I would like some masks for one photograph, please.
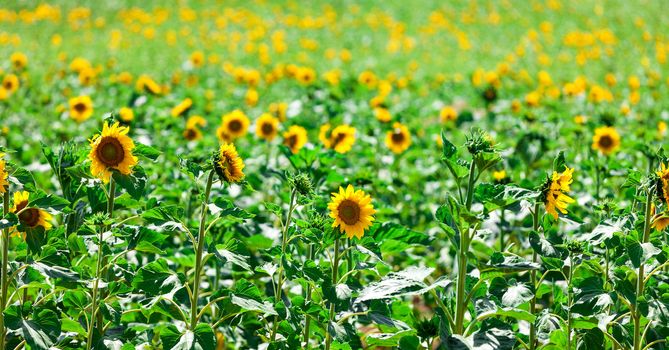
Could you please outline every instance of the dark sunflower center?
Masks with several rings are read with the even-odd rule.
[[[606,149],[611,147],[613,144],[613,139],[608,135],[602,135],[599,140],[599,144],[602,148]]]
[[[403,133],[399,131],[395,131],[391,136],[393,143],[400,144],[404,142],[405,138],[404,134]]]
[[[119,164],[123,161],[125,154],[124,150],[120,142],[116,138],[110,137],[104,137],[97,148],[97,155],[100,161],[107,166],[115,166]]]
[[[39,215],[39,210],[36,208],[28,208],[24,210],[19,214],[19,219],[21,223],[27,226],[32,228],[36,226],[39,222],[40,214]]]
[[[242,125],[241,121],[237,120],[231,120],[228,125],[229,129],[233,132],[237,132],[241,131],[242,127]]]
[[[339,133],[335,135],[333,139],[333,146],[336,146],[342,142],[346,137],[346,135],[342,133]]]
[[[292,135],[285,139],[285,145],[289,146],[290,148],[294,148],[297,143],[297,137],[296,135]]]
[[[341,202],[338,207],[339,217],[342,221],[348,225],[354,225],[359,222],[360,216],[360,209],[359,205],[355,202],[347,199]]]
[[[80,102],[79,102],[74,105],[75,112],[76,110],[78,113],[82,113],[86,111],[87,108],[85,104]]]
[[[190,128],[185,130],[185,138],[188,140],[192,140],[196,138],[197,134],[195,130]]]
[[[5,89],[10,90],[12,89],[13,85],[12,81],[8,80],[6,81],[5,81],[3,85]]]
[[[271,135],[274,131],[274,126],[270,123],[264,123],[261,128],[262,133],[265,135]]]

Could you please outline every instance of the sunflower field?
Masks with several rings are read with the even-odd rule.
[[[662,0],[565,0],[371,1],[219,0],[133,1],[6,0],[0,4],[0,349],[221,350],[225,349],[578,350],[669,350],[669,154],[663,149],[669,133],[669,3]]]

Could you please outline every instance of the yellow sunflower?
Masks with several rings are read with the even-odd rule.
[[[263,113],[259,118],[256,123],[255,132],[256,130],[256,135],[262,139],[269,141],[273,140],[278,134],[279,120],[268,113]]]
[[[387,132],[385,140],[386,146],[394,153],[398,154],[404,152],[410,146],[411,142],[411,136],[407,127],[399,122],[395,122],[393,125],[393,130]]]
[[[373,214],[376,212],[372,205],[370,196],[361,190],[356,191],[350,183],[345,190],[340,186],[339,191],[332,193],[332,197],[328,207],[330,211],[330,215],[334,220],[333,227],[339,227],[340,232],[344,233],[349,238],[356,237],[362,239],[365,230],[369,228],[374,220]]]
[[[93,113],[93,102],[89,96],[84,95],[72,98],[69,101],[69,114],[71,118],[80,123],[88,119]]]
[[[122,121],[126,123],[128,123],[134,120],[134,113],[132,109],[127,107],[121,107],[119,110],[119,116]]]
[[[19,52],[14,52],[10,57],[10,61],[12,65],[15,69],[20,70],[26,67],[28,62],[28,60],[27,56],[23,53]]]
[[[570,186],[573,181],[573,173],[574,169],[566,167],[565,171],[561,173],[553,172],[552,176],[544,186],[542,192],[546,208],[546,212],[550,214],[554,219],[558,219],[558,210],[563,214],[567,213],[566,209],[569,204],[576,201],[565,193],[570,192]]]
[[[128,175],[132,173],[132,168],[136,165],[138,160],[132,153],[135,146],[133,140],[126,134],[130,131],[128,127],[121,126],[117,122],[112,125],[105,124],[101,135],[94,136],[90,141],[91,150],[88,157],[91,161],[91,173],[105,183],[109,182],[112,175],[112,168],[124,175]]]
[[[233,183],[241,181],[244,176],[243,170],[245,166],[243,161],[238,154],[234,144],[225,143],[221,145],[219,152],[214,156],[214,168],[220,179],[229,183]]]
[[[18,77],[14,74],[7,74],[3,79],[2,83],[2,87],[10,94],[14,93],[18,89],[20,84],[19,81]]]
[[[221,132],[217,134],[219,134],[219,139],[221,134],[225,134],[229,138],[232,140],[243,136],[247,133],[250,122],[247,116],[240,110],[235,110],[230,113],[223,115],[222,120]]]
[[[150,77],[147,75],[142,75],[137,78],[135,88],[140,92],[147,92],[156,95],[161,94],[162,90],[161,86]]]
[[[186,140],[191,141],[198,140],[202,138],[202,133],[197,127],[191,126],[187,126],[183,133],[183,135]]]
[[[331,133],[327,134],[331,127],[330,124],[326,124],[320,127],[319,138],[326,148],[330,148],[341,154],[347,153],[351,149],[355,142],[355,128],[348,125],[340,125],[333,129]]]
[[[286,120],[287,109],[288,107],[287,103],[283,102],[278,102],[280,103],[271,103],[269,107],[269,113],[280,120],[282,122]]]
[[[651,227],[657,230],[658,231],[663,231],[668,225],[669,227],[669,212],[665,211],[664,212],[653,215]]]
[[[620,136],[614,127],[602,127],[595,129],[595,133],[593,137],[592,149],[600,151],[603,155],[609,155],[616,151],[620,146]]]
[[[287,131],[283,133],[283,144],[290,148],[293,154],[298,153],[300,149],[304,147],[308,140],[307,135],[306,129],[302,127],[297,125],[292,125]]]
[[[172,117],[178,117],[185,113],[191,108],[193,103],[191,98],[186,98],[181,102],[174,107],[172,108],[171,113]]]
[[[6,168],[6,162],[4,159],[4,153],[0,153],[0,193],[2,193],[6,192],[8,185],[9,187],[8,176],[8,172]]]
[[[440,119],[443,123],[456,121],[455,120],[458,118],[458,114],[456,109],[452,106],[446,106],[441,109],[439,114],[440,118]]]
[[[249,89],[248,89],[246,94],[245,97],[245,101],[248,106],[251,107],[255,106],[257,104],[259,97],[259,95],[256,89],[252,88],[251,88]]]
[[[390,121],[392,117],[390,112],[387,108],[381,107],[377,107],[375,108],[374,109],[374,114],[377,120],[378,120],[385,123]]]
[[[15,192],[13,198],[14,204],[10,211],[18,216],[21,225],[30,229],[41,227],[45,230],[51,229],[52,225],[50,222],[52,218],[52,215],[44,210],[33,207],[28,207],[29,199],[29,193],[25,191],[21,191],[19,192]]]

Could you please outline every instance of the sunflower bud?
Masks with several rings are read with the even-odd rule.
[[[567,243],[567,248],[571,254],[579,254],[583,252],[583,249],[582,242],[576,241],[571,241]]]
[[[467,137],[465,144],[470,154],[475,155],[485,152],[495,152],[493,145],[489,136],[479,129],[474,129]]]
[[[294,175],[289,178],[289,181],[291,188],[295,189],[299,194],[306,197],[310,197],[313,195],[314,191],[312,182],[308,174],[304,173],[299,173]]]

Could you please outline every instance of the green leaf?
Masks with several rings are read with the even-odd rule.
[[[18,306],[11,306],[5,311],[4,315],[7,328],[14,331],[23,337],[28,345],[33,349],[49,350],[61,334],[61,323],[57,314],[53,311],[49,309],[38,309],[34,311],[30,320],[26,319]]]
[[[214,254],[224,263],[229,262],[240,267],[245,270],[250,271],[251,267],[247,261],[247,257],[241,254],[241,242],[236,239],[232,239],[223,244],[219,244],[215,246],[215,249],[213,249]]]
[[[377,282],[372,283],[365,287],[359,294],[356,300],[358,302],[373,300],[396,298],[402,296],[417,295],[421,295],[437,287],[447,287],[453,282],[445,278],[438,279],[434,284],[430,285],[425,284],[423,280],[431,274],[435,270],[432,268],[426,268],[410,267],[405,270],[398,272],[392,272]]]
[[[129,175],[124,175],[117,171],[113,171],[113,179],[121,188],[125,189],[132,198],[138,200],[144,197],[147,181],[147,176],[144,170],[141,166],[135,166],[132,173]]]
[[[238,207],[230,200],[226,199],[222,197],[219,197],[214,200],[214,203],[209,204],[209,208],[213,215],[216,215],[220,217],[224,217],[229,216],[243,220],[252,218],[256,215],[250,213]]]
[[[182,282],[177,274],[169,270],[165,259],[160,259],[146,265],[139,269],[132,281],[133,288],[143,292],[150,296],[157,296],[167,294],[176,289],[182,287]]]
[[[161,154],[161,152],[154,148],[143,144],[138,142],[133,142],[135,143],[135,147],[133,151],[134,156],[139,156],[150,159],[150,160],[155,161]]]
[[[196,326],[194,330],[186,330],[182,335],[174,325],[170,325],[160,331],[160,337],[164,345],[163,349],[180,350],[210,350],[216,348],[216,339],[215,334],[210,325],[201,323]]]

